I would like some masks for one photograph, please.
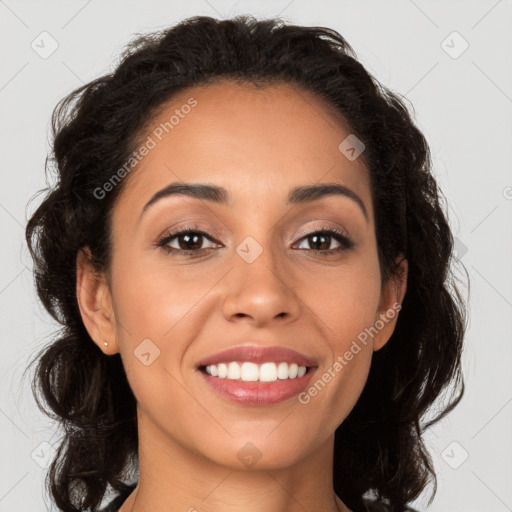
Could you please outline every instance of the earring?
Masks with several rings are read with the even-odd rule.
[[[108,346],[108,342],[104,342],[104,345],[105,347]]]

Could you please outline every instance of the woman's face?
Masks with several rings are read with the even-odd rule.
[[[141,139],[148,150],[128,179],[113,211],[110,286],[103,291],[104,320],[86,324],[94,339],[109,354],[119,351],[139,408],[139,429],[147,429],[170,446],[182,448],[220,464],[240,468],[250,460],[260,468],[286,467],[332,444],[333,433],[352,409],[365,386],[373,351],[382,347],[391,334],[397,317],[388,314],[400,297],[392,284],[381,286],[369,176],[362,159],[341,144],[351,134],[350,129],[315,96],[287,85],[276,85],[260,90],[227,82],[189,90],[174,99],[157,115]],[[247,346],[258,348],[283,347],[298,352],[314,363],[302,379],[278,378],[272,382],[244,382],[207,374],[198,364],[224,350]],[[160,193],[172,184],[202,184],[225,189],[226,198],[220,194],[201,197]],[[292,192],[296,189],[326,185],[339,184],[341,193],[316,194]],[[176,230],[186,228],[207,234],[169,237]],[[292,356],[275,354],[262,362],[291,362]],[[224,359],[244,363],[244,356],[235,354]],[[339,231],[345,238],[321,233],[331,229]],[[228,392],[218,392],[216,385],[227,385]],[[272,364],[264,367],[273,380]]]

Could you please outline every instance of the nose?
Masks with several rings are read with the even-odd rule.
[[[223,314],[229,322],[244,321],[256,326],[264,326],[273,322],[288,323],[294,322],[299,318],[302,304],[294,289],[298,281],[285,257],[275,253],[269,249],[264,248],[263,252],[251,263],[235,252],[233,256],[233,268],[228,274],[224,283],[225,289],[225,299],[223,303]]]

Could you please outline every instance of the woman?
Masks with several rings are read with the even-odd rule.
[[[100,510],[110,490],[118,494],[104,510],[126,512],[182,510],[219,511],[403,511],[436,476],[421,436],[426,428],[443,417],[460,401],[464,390],[460,363],[466,311],[451,277],[452,237],[431,170],[429,147],[400,98],[368,74],[343,36],[327,28],[290,26],[276,19],[259,20],[242,16],[226,21],[196,16],[164,31],[139,37],[126,49],[115,71],[79,88],[62,101],[53,115],[53,162],[57,180],[27,224],[27,239],[34,261],[38,295],[49,312],[64,326],[58,338],[38,356],[33,390],[65,430],[65,437],[47,476],[51,495],[60,510]],[[452,400],[425,425],[420,421],[440,394],[455,383]]]

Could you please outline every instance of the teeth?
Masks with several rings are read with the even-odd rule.
[[[217,366],[218,372],[218,377],[221,378],[226,378],[227,376],[227,366],[224,364],[222,363]]]
[[[210,375],[216,377],[247,382],[255,381],[268,382],[279,380],[298,378],[303,377],[308,369],[304,366],[299,366],[295,363],[291,363],[281,362],[277,364],[274,362],[267,362],[260,365],[250,362],[245,362],[241,363],[235,362],[221,363],[217,365],[212,365],[206,366],[206,372]]]
[[[230,363],[229,364],[227,374],[227,378],[230,379],[236,380],[240,378],[240,367],[236,362],[232,362]]]
[[[240,374],[240,379],[246,382],[253,381],[257,381],[259,378],[259,370],[258,366],[254,363],[249,362],[245,362],[241,365]],[[237,362],[233,364],[238,364]]]
[[[289,378],[289,374],[288,365],[286,362],[281,362],[277,367],[277,378],[280,379],[284,379]]]
[[[268,362],[261,365],[259,371],[259,380],[263,382],[268,382],[277,380],[278,376],[277,375],[277,368],[275,363],[271,362]]]

